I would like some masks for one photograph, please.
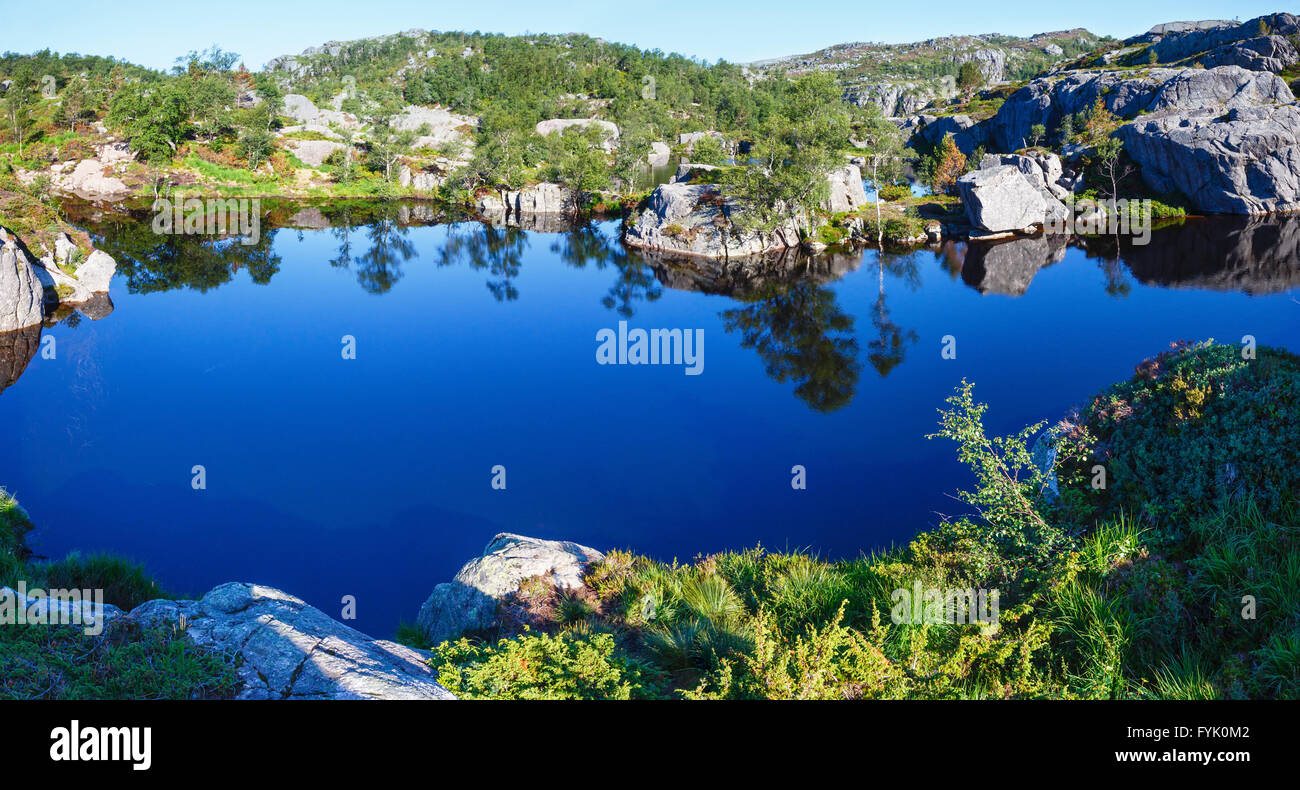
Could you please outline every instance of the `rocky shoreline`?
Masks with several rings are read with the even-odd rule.
[[[100,622],[91,605],[39,600],[29,606],[57,608],[65,622],[72,622],[73,606],[78,607],[78,621],[108,629],[129,625],[173,628],[197,646],[231,657],[241,684],[235,698],[247,700],[322,699],[453,699],[429,664],[431,653],[394,642],[370,637],[285,592],[255,583],[233,582],[218,585],[197,600],[155,599],[127,611],[105,604]],[[489,631],[506,621],[521,623],[527,618],[511,600],[526,580],[571,593],[584,589],[583,575],[590,564],[604,558],[601,552],[572,542],[537,539],[501,532],[488,545],[481,556],[468,562],[451,582],[438,584],[418,612],[419,630],[432,644]],[[17,592],[5,587],[0,593],[17,597]]]

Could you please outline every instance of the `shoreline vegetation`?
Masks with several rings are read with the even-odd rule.
[[[329,42],[250,73],[237,54],[217,47],[186,53],[166,73],[109,57],[41,52],[0,54],[0,215],[32,249],[48,248],[59,229],[88,254],[90,240],[48,215],[63,197],[76,196],[104,205],[178,197],[318,200],[418,198],[465,210],[493,223],[531,214],[625,218],[625,243],[663,253],[725,259],[802,247],[914,245],[945,238],[998,239],[1043,232],[1064,201],[1149,200],[1149,220],[1175,223],[1190,212],[1258,214],[1300,208],[1285,142],[1259,131],[1295,110],[1297,20],[1287,13],[1210,30],[1152,32],[1121,41],[1074,29],[1023,39],[1001,36],[950,37],[905,47],[857,45],[806,55],[806,62],[827,59],[844,68],[818,70],[795,58],[751,64],[711,63],[572,34],[518,36],[413,30],[359,41]],[[1176,122],[1243,141],[1244,160],[1183,147],[1167,128]],[[1193,163],[1188,175],[1167,170],[1169,161]],[[1106,232],[1085,223],[1083,236]]]
[[[429,645],[424,626],[402,626],[397,640],[420,648],[442,687],[461,698],[750,698],[795,699],[934,698],[1202,699],[1293,698],[1300,694],[1300,583],[1294,558],[1300,547],[1300,412],[1300,357],[1264,346],[1251,356],[1235,345],[1181,343],[1138,365],[1133,378],[1106,388],[1045,432],[1043,423],[1007,437],[987,437],[972,385],[963,382],[941,411],[935,439],[952,442],[974,476],[973,488],[959,494],[972,513],[946,522],[900,549],[829,562],[807,552],[771,553],[761,547],[666,563],[621,550],[593,554],[571,587],[527,577],[488,602],[490,625]],[[88,637],[73,627],[0,628],[0,664],[7,666],[0,698],[67,697],[221,698],[239,694],[238,669],[248,657],[202,647],[187,640],[186,622],[132,615],[111,620],[102,637]],[[126,610],[165,596],[137,565],[107,555],[45,562],[31,557],[24,541],[33,524],[11,496],[0,495],[0,587],[25,579],[35,586],[105,589],[106,602]],[[992,618],[958,618],[942,608],[917,620],[906,613],[925,611],[899,590],[998,591]],[[1099,467],[1109,482],[1096,488]]]

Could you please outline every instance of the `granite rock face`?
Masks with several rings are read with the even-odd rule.
[[[1045,225],[1054,217],[1064,218],[1065,206],[1045,188],[1041,173],[1029,176],[1014,164],[998,164],[965,174],[956,181],[967,216],[973,228],[985,233],[998,234],[1014,232]]]
[[[0,229],[0,332],[10,332],[41,324],[44,318],[44,304],[43,287],[33,266],[15,239]]]
[[[827,176],[830,188],[829,194],[821,208],[831,213],[843,212],[856,210],[867,202],[861,171],[857,165],[850,164],[832,171]]]
[[[1223,114],[1213,109],[1141,118],[1117,131],[1131,156],[1142,165],[1142,177],[1151,188],[1159,192],[1181,192],[1200,210],[1220,213],[1253,214],[1300,209],[1300,104],[1240,107]]]
[[[670,254],[719,259],[740,258],[782,251],[800,244],[799,231],[792,225],[777,228],[770,233],[740,231],[731,221],[737,206],[714,184],[678,182],[658,186],[652,194],[645,209],[628,225],[623,238],[626,245]]]
[[[1134,119],[1140,114],[1207,109],[1225,110],[1245,106],[1292,102],[1295,98],[1284,81],[1272,74],[1251,71],[1233,65],[1210,69],[1152,69],[1138,77],[1122,71],[1079,71],[1035,79],[1008,97],[995,116],[982,124],[990,150],[1014,151],[1026,146],[1033,126],[1042,124],[1050,133],[1059,128],[1065,117],[1088,111],[1099,98],[1108,111],[1123,119]]]
[[[1212,21],[1201,23],[1174,23],[1164,26],[1152,47],[1159,63],[1169,63],[1184,60],[1193,56],[1259,37],[1262,22],[1267,35],[1286,36],[1300,34],[1300,19],[1289,13],[1277,13],[1255,18],[1240,24],[1221,21]]]
[[[457,573],[452,582],[437,585],[420,610],[417,621],[420,631],[433,643],[455,639],[466,633],[489,629],[498,623],[498,606],[505,597],[517,591],[525,579],[540,577],[559,590],[575,590],[584,587],[583,575],[590,564],[604,558],[601,552],[573,542],[536,539],[510,533],[499,533],[488,545],[481,556],[470,561]]]
[[[428,654],[396,643],[374,639],[335,620],[301,600],[276,589],[248,583],[226,583],[215,588],[196,601],[155,600],[144,603],[126,615],[132,620],[146,625],[181,625],[187,638],[195,644],[243,659],[237,669],[242,686],[237,696],[241,699],[454,699],[453,695],[437,683],[436,674],[427,666]]]

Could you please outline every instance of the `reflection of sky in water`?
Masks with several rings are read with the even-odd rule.
[[[382,222],[364,228],[270,232],[262,247],[216,253],[187,248],[148,267],[123,266],[112,288],[117,310],[103,320],[45,330],[58,340],[58,360],[35,359],[0,399],[0,418],[9,426],[0,479],[34,515],[36,549],[55,557],[71,549],[118,551],[140,559],[170,587],[197,594],[224,580],[258,581],[284,588],[332,612],[345,594],[357,595],[361,629],[386,635],[498,531],[571,539],[601,548],[628,547],[666,559],[762,543],[843,556],[905,540],[963,507],[948,495],[969,482],[948,443],[926,440],[943,399],[964,376],[974,381],[995,432],[1054,417],[1178,339],[1258,337],[1260,343],[1300,347],[1294,248],[1276,228],[1256,233],[1258,243],[1199,225],[1129,254],[1134,267],[1102,261],[1081,249],[1026,245],[970,254],[960,245],[887,258],[883,270],[874,251],[833,260],[793,287],[647,264],[612,242],[617,224],[574,234],[543,234],[466,224],[409,228]],[[705,373],[686,377],[681,368],[596,366],[596,332],[621,320],[633,327],[704,329]],[[489,469],[507,466],[508,492],[491,491]],[[190,490],[190,469],[205,465],[209,490]],[[790,489],[790,467],[808,469],[808,490]],[[956,336],[958,359],[940,359],[941,337]],[[358,359],[341,360],[341,337],[356,336]]]

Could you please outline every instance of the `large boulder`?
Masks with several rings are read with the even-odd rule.
[[[573,212],[575,205],[572,193],[561,185],[549,182],[544,182],[514,190],[508,190],[497,192],[488,192],[478,197],[476,206],[481,214],[492,216],[500,215],[513,216],[540,214],[568,214]]]
[[[718,166],[705,164],[684,162],[678,165],[674,175],[670,178],[670,183],[689,182],[697,179],[701,182],[709,182],[714,177],[709,175],[710,172],[720,170]]]
[[[283,97],[282,113],[309,128],[315,127],[328,129],[331,124],[354,129],[359,128],[361,124],[356,117],[350,113],[329,109],[320,109],[307,97],[303,95],[290,93]]]
[[[851,164],[831,171],[827,176],[830,187],[829,195],[823,203],[822,208],[830,213],[853,211],[865,204],[867,200],[863,184],[862,175],[859,166]]]
[[[288,139],[286,144],[296,157],[306,164],[313,167],[320,167],[334,151],[346,148],[345,143],[329,140],[308,140]]]
[[[651,150],[647,157],[647,163],[652,167],[660,167],[665,166],[669,163],[671,156],[671,150],[666,143],[658,141],[651,142]]]
[[[1253,214],[1300,209],[1300,105],[1294,104],[1239,107],[1225,114],[1213,109],[1146,117],[1117,130],[1130,156],[1141,165],[1143,178],[1152,189],[1163,193],[1182,192],[1199,210],[1237,214]]]
[[[35,269],[15,239],[0,228],[0,332],[10,332],[41,324],[44,318],[44,299],[43,288]]]
[[[107,293],[112,279],[116,271],[116,262],[111,256],[101,250],[94,250],[77,268],[75,272],[76,279],[91,293]]]
[[[455,639],[467,633],[484,631],[498,624],[498,606],[505,598],[518,590],[525,579],[539,577],[558,590],[576,590],[584,587],[583,575],[590,564],[604,558],[600,551],[571,542],[536,539],[509,533],[499,533],[488,545],[481,556],[467,563],[450,582],[437,585],[420,609],[417,624],[422,634],[433,643]]]
[[[957,183],[968,219],[974,228],[986,234],[1004,234],[1046,225],[1054,217],[1064,217],[1065,206],[1044,188],[1041,176],[1028,176],[1015,165],[1000,164],[968,173],[958,178]]]
[[[427,664],[428,654],[399,644],[372,638],[337,621],[299,599],[274,588],[245,583],[226,583],[215,588],[196,601],[153,600],[135,608],[126,617],[144,625],[183,625],[185,636],[197,645],[236,656],[241,687],[237,696],[242,699],[454,699],[453,695],[438,684],[436,675]]]

